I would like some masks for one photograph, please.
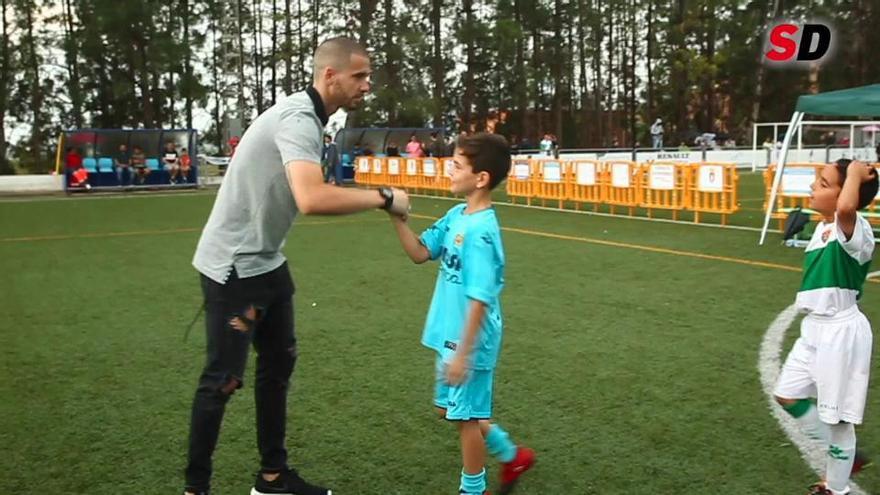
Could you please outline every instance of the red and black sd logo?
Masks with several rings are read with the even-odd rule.
[[[826,24],[810,23],[799,26],[795,24],[783,23],[775,26],[771,29],[768,41],[771,49],[765,53],[766,59],[775,62],[813,62],[822,59],[829,51],[832,45],[832,31]]]

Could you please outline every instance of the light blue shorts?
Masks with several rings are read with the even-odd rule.
[[[492,408],[494,369],[480,370],[469,370],[466,380],[458,386],[453,386],[448,384],[445,377],[445,365],[438,355],[435,367],[435,381],[434,406],[446,409],[446,419],[456,421],[492,419]]]

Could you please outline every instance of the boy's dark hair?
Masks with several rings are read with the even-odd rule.
[[[508,176],[511,164],[511,157],[508,142],[503,136],[489,133],[479,133],[471,135],[461,136],[456,143],[456,148],[469,159],[474,172],[488,172],[490,176],[490,190],[494,188]]]
[[[857,209],[861,210],[870,204],[874,199],[877,194],[880,183],[878,183],[878,175],[876,169],[869,180],[860,184],[859,191],[858,205]],[[846,179],[848,166],[852,163],[851,159],[842,158],[836,161],[836,166],[839,176],[839,185],[842,187]]]

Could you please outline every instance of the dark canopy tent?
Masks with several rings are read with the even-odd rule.
[[[804,115],[808,114],[830,116],[874,117],[880,116],[880,84],[874,84],[860,87],[809,95],[801,95],[798,99],[783,141],[779,162],[776,170],[759,243],[763,244],[769,224],[783,172],[789,147],[791,143],[793,135],[800,126]]]

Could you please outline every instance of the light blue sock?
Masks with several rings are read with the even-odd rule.
[[[485,442],[487,450],[490,454],[502,463],[506,463],[511,461],[516,457],[517,447],[510,439],[508,433],[496,424],[492,424],[485,438]]]
[[[461,475],[460,492],[461,494],[472,495],[482,495],[486,490],[486,473],[484,468],[479,474],[466,474],[463,469]]]

